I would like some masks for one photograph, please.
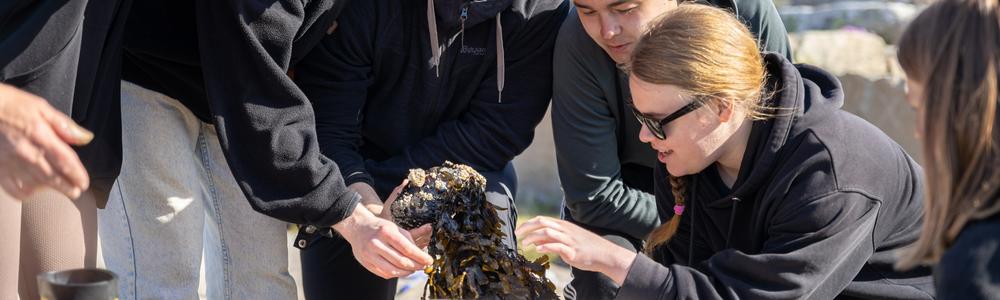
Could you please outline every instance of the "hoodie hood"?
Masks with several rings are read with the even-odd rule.
[[[752,199],[754,194],[769,181],[775,168],[780,162],[780,151],[790,137],[795,135],[821,121],[841,108],[844,100],[841,83],[835,76],[819,68],[807,65],[795,65],[779,54],[766,53],[764,59],[768,76],[767,86],[773,94],[766,104],[777,108],[774,112],[777,116],[765,122],[755,122],[749,140],[749,145],[743,159],[743,164],[730,197],[715,199],[708,205],[712,207],[724,207],[730,205],[731,198]]]

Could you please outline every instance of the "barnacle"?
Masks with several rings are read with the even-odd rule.
[[[424,185],[425,179],[425,174],[424,170],[420,169],[410,169],[408,174],[409,184],[411,186],[419,187]]]
[[[514,249],[510,249],[503,243],[504,237],[502,226],[506,226],[497,213],[497,208],[485,199],[486,179],[469,166],[447,162],[440,166],[427,170],[411,169],[408,178],[410,182],[404,189],[400,196],[390,207],[395,220],[402,228],[411,229],[429,223],[434,226],[428,250],[430,255],[435,258],[433,264],[424,270],[429,276],[424,292],[424,299],[557,299],[554,286],[544,275],[548,265],[547,257],[543,256],[534,262],[527,260]]]

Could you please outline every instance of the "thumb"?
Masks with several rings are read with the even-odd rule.
[[[425,224],[423,225],[410,231],[411,235],[419,237],[420,236],[428,235],[432,232],[432,228],[431,224]]]
[[[388,210],[401,193],[402,191],[409,182],[406,178],[401,184],[394,189],[384,202],[383,207],[386,208],[382,211],[384,216],[386,210]],[[389,213],[388,216],[391,217],[391,213]]]

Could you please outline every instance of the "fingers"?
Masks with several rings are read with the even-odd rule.
[[[537,246],[536,249],[537,252],[545,254],[555,254],[561,257],[564,261],[571,262],[575,262],[576,252],[573,248],[563,244],[555,243],[550,243]]]
[[[89,187],[89,176],[79,160],[71,160],[68,162],[60,161],[66,158],[57,157],[64,154],[57,155],[55,154],[47,154],[47,160],[55,162],[54,167],[58,175],[49,177],[49,181],[48,185],[70,198],[75,199],[79,197],[81,193]],[[76,153],[71,153],[74,157]]]
[[[371,252],[365,251],[360,252],[354,251],[355,256],[358,260],[366,269],[380,277],[387,279],[398,277],[412,273],[395,267],[379,255]]]
[[[48,180],[43,181],[47,185],[51,186],[69,197],[74,199],[78,197],[80,192],[89,188],[89,177],[85,168],[76,153],[66,144],[56,139],[53,132],[42,127],[38,132],[33,134],[33,139],[38,148],[37,151],[44,157],[34,162],[36,167],[42,169],[41,170]]]
[[[380,213],[380,217],[391,221],[395,221],[391,212],[391,205],[401,193],[403,188],[408,184],[408,180],[404,180],[402,183],[393,190],[384,203],[382,211]]]
[[[515,233],[522,238],[521,242],[523,246],[535,245],[538,252],[543,253],[552,253],[560,256],[563,260],[572,265],[576,263],[577,254],[574,246],[577,242],[565,231],[568,226],[564,226],[565,221],[547,217],[536,217],[519,225]]]
[[[50,187],[72,198],[77,198],[89,185],[89,179],[85,169],[74,151],[67,143],[78,144],[85,144],[93,138],[93,134],[79,127],[66,115],[58,111],[40,97],[7,85],[0,84],[0,152],[0,172],[7,173],[9,177],[0,183],[8,193],[18,196],[25,196],[42,187]]]
[[[81,196],[84,189],[80,187],[74,186],[68,183],[59,176],[50,178],[48,186],[54,189],[58,192],[66,196],[71,199],[75,200]]]
[[[408,179],[404,179],[402,183],[396,187],[394,189],[389,196],[386,201],[386,206],[390,205],[401,193],[403,189],[408,183]]]
[[[431,257],[415,246],[409,233],[390,223],[378,228],[377,236],[368,242],[369,249],[355,254],[369,270],[383,278],[391,278],[406,275],[421,269],[425,266],[433,263]]]
[[[432,264],[433,260],[430,256],[415,245],[408,232],[398,227],[392,226],[396,230],[396,234],[386,233],[383,240],[387,240],[390,246],[401,253],[403,255],[417,262],[422,266]]]
[[[415,229],[409,231],[410,234],[418,248],[422,249],[428,246],[430,241],[430,237],[432,233],[433,228],[430,224],[426,224]]]
[[[574,239],[562,231],[551,228],[543,228],[538,230],[530,232],[526,235],[523,234],[522,245],[541,245],[551,243],[557,243],[570,245],[575,244]]]
[[[66,143],[74,145],[86,145],[95,138],[93,133],[75,123],[71,118],[56,110],[46,103],[42,102],[45,105],[39,109],[42,116],[59,138]]]
[[[14,177],[7,177],[0,181],[0,185],[8,195],[18,201],[25,199],[30,196],[31,192],[26,186],[23,179]]]
[[[550,217],[538,216],[527,221],[518,226],[516,230],[515,229],[515,234],[519,236],[523,236],[530,232],[538,230],[547,227],[555,229],[563,229],[561,223],[565,221],[555,219]]]
[[[377,241],[373,241],[373,245],[376,250],[376,253],[386,261],[393,265],[394,268],[407,271],[415,271],[422,268],[422,266],[418,266],[416,262],[404,256],[381,241],[375,240]]]

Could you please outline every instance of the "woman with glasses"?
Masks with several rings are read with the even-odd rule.
[[[778,54],[760,54],[751,33],[727,11],[696,4],[684,4],[654,21],[634,49],[629,70],[634,112],[642,124],[640,139],[656,150],[659,162],[655,175],[655,193],[663,224],[648,236],[643,255],[634,254],[568,222],[540,216],[521,225],[517,232],[525,245],[536,244],[540,253],[555,253],[574,267],[603,273],[619,284],[618,299],[802,299],[863,298],[874,299],[929,299],[933,293],[929,269],[919,268],[905,273],[895,271],[896,253],[917,239],[921,223],[922,180],[919,167],[897,144],[871,124],[841,109],[843,94],[840,82],[827,72],[811,66],[794,65]]]

